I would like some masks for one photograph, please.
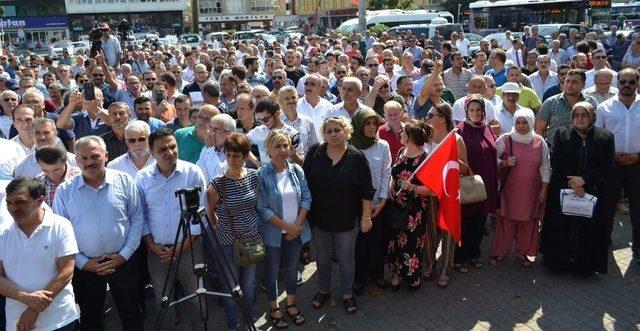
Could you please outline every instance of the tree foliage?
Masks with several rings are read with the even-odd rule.
[[[417,7],[413,0],[372,0],[368,2],[369,4],[369,9],[374,10],[389,9],[393,9],[412,10],[417,8]]]
[[[385,32],[389,29],[386,25],[382,24],[376,24],[368,29],[372,35],[379,36],[381,36],[383,32]]]

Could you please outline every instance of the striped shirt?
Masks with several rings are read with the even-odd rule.
[[[239,180],[230,179],[224,176],[220,176],[213,179],[211,183],[219,194],[219,200],[216,206],[217,223],[215,231],[217,238],[222,245],[228,246],[233,245],[234,237],[245,238],[251,238],[259,233],[259,217],[257,212],[257,208],[259,175],[257,170],[253,169],[247,169],[247,173],[245,177]],[[224,192],[222,185],[224,179],[226,192]],[[234,216],[230,217],[227,213],[227,209]]]
[[[35,178],[43,182],[46,188],[45,201],[49,206],[53,206],[53,203],[58,186],[49,179],[44,172],[39,173]],[[81,174],[81,170],[76,166],[71,166],[67,163],[67,171],[66,169],[64,180],[70,179],[80,174]]]

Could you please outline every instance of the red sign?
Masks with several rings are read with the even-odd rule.
[[[347,8],[343,9],[340,9],[330,10],[329,13],[331,16],[346,15],[352,15],[357,14],[358,10],[358,8]]]

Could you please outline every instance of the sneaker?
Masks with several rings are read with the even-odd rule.
[[[617,212],[622,215],[629,215],[630,213],[629,207],[623,202],[618,202],[616,209]]]

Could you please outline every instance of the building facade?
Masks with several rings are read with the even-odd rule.
[[[199,29],[204,34],[210,32],[226,30],[248,30],[254,28],[259,28],[272,27],[274,18],[279,15],[284,15],[286,12],[286,0],[197,0]]]
[[[148,32],[163,35],[178,35],[192,31],[191,0],[66,0],[66,8],[71,28],[72,39],[76,39],[81,35],[85,35],[100,22],[108,22],[114,31],[122,19],[130,21],[132,32]]]
[[[0,2],[0,6],[2,13],[0,20],[0,30],[4,33],[3,40],[6,44],[10,42],[15,45],[22,44],[26,44],[30,47],[44,47],[54,39],[61,40],[69,37],[69,25],[65,9],[65,4],[64,0],[30,0],[28,1],[4,1]]]

